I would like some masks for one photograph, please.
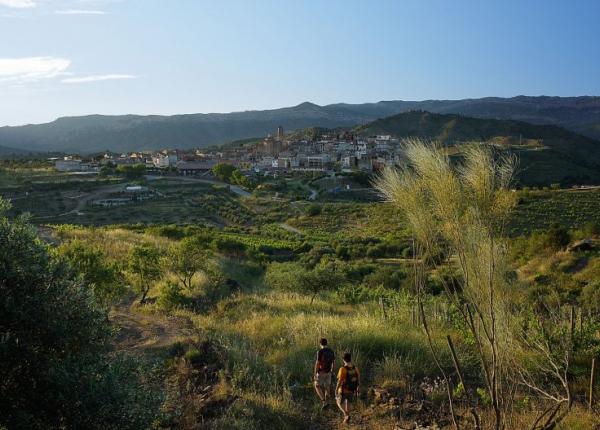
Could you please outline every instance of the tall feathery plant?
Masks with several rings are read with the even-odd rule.
[[[386,169],[378,179],[376,185],[380,192],[404,214],[416,241],[415,273],[418,304],[422,321],[434,354],[429,327],[420,297],[423,293],[424,273],[428,266],[446,265],[456,258],[463,282],[460,291],[445,281],[444,286],[449,299],[456,307],[475,342],[486,388],[494,413],[494,429],[505,427],[505,416],[510,406],[510,396],[506,392],[509,369],[507,353],[512,338],[505,291],[509,287],[506,275],[508,269],[506,248],[503,238],[506,225],[517,200],[509,188],[515,169],[515,159],[511,157],[497,157],[488,146],[480,144],[466,147],[461,164],[453,165],[444,149],[435,144],[417,139],[403,141],[406,163],[402,170]],[[481,427],[475,406],[476,400],[471,398],[471,410],[476,428]],[[451,404],[455,428],[458,424]],[[449,382],[445,375],[450,393]]]

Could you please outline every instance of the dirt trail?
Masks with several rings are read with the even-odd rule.
[[[136,309],[130,305],[120,305],[111,311],[109,315],[110,319],[119,330],[116,337],[117,349],[135,352],[149,353],[154,352],[159,349],[166,348],[179,341],[184,341],[192,337],[194,332],[191,322],[185,318],[175,317],[167,317],[160,315],[145,313]]]

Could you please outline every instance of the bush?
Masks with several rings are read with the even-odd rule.
[[[88,245],[78,240],[62,243],[56,250],[55,253],[58,257],[66,260],[71,266],[82,278],[85,284],[93,290],[94,294],[98,301],[105,305],[109,305],[116,300],[123,296],[126,291],[122,274],[119,267],[115,262],[111,262],[100,248]]]
[[[363,281],[365,285],[373,287],[381,285],[385,288],[399,290],[403,280],[408,276],[400,269],[389,266],[380,266],[373,272],[365,276]]]
[[[157,299],[157,304],[163,309],[169,311],[180,307],[184,307],[189,304],[189,299],[183,295],[180,284],[174,282],[168,281],[161,285],[160,285],[158,298]]]
[[[553,223],[550,227],[546,234],[546,239],[545,244],[547,248],[554,250],[560,250],[565,248],[569,245],[571,238],[568,230],[557,223]]]
[[[322,210],[321,206],[317,204],[311,204],[306,207],[305,213],[309,216],[316,216],[321,214]]]
[[[3,204],[0,198],[0,266],[1,270],[0,299],[0,374],[3,378],[0,387],[0,426],[17,429],[48,429],[71,428],[100,429],[129,429],[150,428],[156,406],[151,384],[140,388],[143,375],[137,362],[112,354],[109,342],[112,330],[105,311],[98,307],[91,291],[65,263],[50,256],[44,245],[36,238],[34,229],[21,218],[11,222],[1,215]]]
[[[287,262],[285,263],[271,263],[267,269],[265,280],[266,284],[272,288],[280,290],[308,294],[312,295],[311,303],[320,292],[333,289],[339,287],[344,281],[343,274],[330,267],[320,267],[310,270],[298,263]]]
[[[242,242],[232,238],[218,238],[213,241],[212,245],[215,250],[226,255],[240,258],[245,254],[247,246]]]
[[[588,283],[583,289],[581,295],[581,301],[582,305],[593,312],[600,312],[600,281]]]

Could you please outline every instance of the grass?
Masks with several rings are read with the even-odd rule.
[[[328,337],[339,357],[344,350],[353,352],[355,363],[364,370],[363,375],[366,380],[384,382],[386,378],[391,378],[392,361],[404,367],[410,364],[410,369],[417,376],[435,371],[427,349],[422,340],[420,329],[411,324],[408,309],[402,309],[397,318],[387,320],[383,319],[376,304],[351,305],[333,305],[331,299],[318,299],[311,305],[309,296],[272,292],[264,294],[241,294],[219,303],[213,311],[206,315],[192,315],[191,319],[199,329],[215,337],[233,359],[233,364],[252,363],[249,376],[244,376],[254,382],[262,380],[270,369],[276,369],[291,385],[307,387],[311,381],[311,370],[320,337]],[[395,376],[400,378],[402,373]]]
[[[220,415],[206,423],[206,428],[216,429],[275,428],[286,429],[305,428],[308,416],[317,417],[316,404],[311,384],[311,372],[319,337],[327,337],[339,357],[343,351],[351,351],[364,379],[363,387],[381,387],[406,393],[427,376],[432,379],[440,373],[435,367],[421,329],[412,323],[412,308],[409,300],[399,300],[388,307],[388,318],[384,319],[377,303],[373,301],[352,305],[341,303],[333,293],[320,296],[311,304],[309,295],[270,291],[264,284],[262,266],[248,261],[221,257],[221,266],[227,277],[237,280],[242,286],[241,290],[222,298],[200,311],[176,309],[167,312],[168,316],[183,317],[191,322],[199,338],[209,340],[217,346],[226,372],[220,390],[231,392],[237,399],[227,414]],[[132,245],[147,242],[165,250],[174,240],[142,227],[138,228],[58,226],[54,234],[62,240],[75,238],[101,244],[111,259],[123,261]],[[466,375],[477,375],[477,363],[471,359],[468,346],[457,331],[443,319],[432,319],[434,339],[445,367],[451,371],[451,361],[444,343],[446,333],[452,334]],[[267,235],[288,235],[275,226],[264,226],[265,234],[258,231],[253,235],[210,228],[211,234],[244,237],[253,241],[272,241]],[[575,429],[584,428],[595,419],[579,409],[566,421]],[[375,428],[390,417],[373,413],[368,424]],[[152,315],[163,311],[147,304],[142,311]],[[514,419],[524,423],[532,417],[530,412]],[[549,265],[573,264],[564,259]],[[366,408],[359,407],[360,413],[366,413]],[[584,274],[588,278],[596,272]],[[157,288],[150,294],[156,296]]]

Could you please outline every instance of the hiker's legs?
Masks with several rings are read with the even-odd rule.
[[[321,401],[322,402],[324,402],[326,398],[322,388],[319,384],[318,381],[314,381],[314,388],[317,395]]]
[[[344,399],[343,401],[341,394],[338,393],[336,396],[336,403],[338,407],[343,414],[346,415],[346,411],[343,406]]]
[[[324,395],[324,401],[328,401],[327,400],[330,396],[331,387],[332,379],[331,373],[325,373],[327,374],[320,375],[321,388]]]
[[[320,373],[315,376],[314,386],[316,392],[324,407],[326,403],[329,396],[329,392],[331,387],[331,373]]]
[[[349,402],[347,398],[343,400],[344,412],[344,416],[343,423],[349,423],[350,418],[349,411]]]

